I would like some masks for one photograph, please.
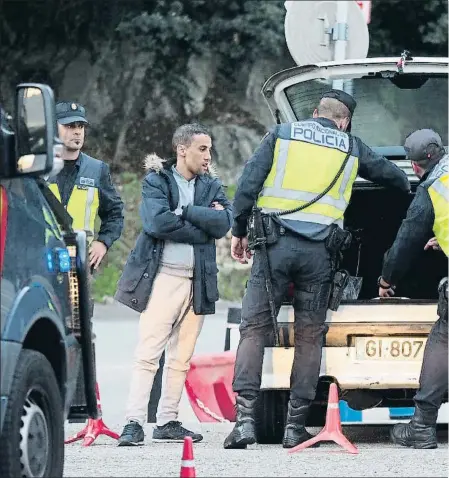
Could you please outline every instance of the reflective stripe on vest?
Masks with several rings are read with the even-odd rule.
[[[277,138],[275,148],[272,167],[257,202],[264,212],[278,212],[296,208],[310,201],[325,190],[336,176],[346,156],[349,146],[349,138],[345,133],[329,128],[324,127],[316,122],[300,122],[291,124],[290,133],[290,139]],[[335,223],[343,227],[343,217],[352,193],[352,186],[357,176],[358,166],[358,158],[351,155],[341,175],[331,190],[317,202],[303,210],[295,213],[280,216],[284,219],[288,219],[304,221],[327,225]]]
[[[103,162],[82,153],[80,155],[80,166],[70,198],[66,207],[67,211],[73,219],[72,227],[76,230],[84,230],[88,232],[88,240],[91,241],[94,234],[96,217],[99,205],[99,189]],[[56,178],[51,178],[49,187],[61,203],[61,199],[59,189],[56,182]]]
[[[449,174],[445,173],[434,181],[428,188],[429,195],[431,199],[434,211],[435,218],[433,227],[433,231],[441,248],[447,257],[449,254],[449,213],[448,209],[449,205]]]
[[[95,221],[99,205],[99,196],[97,188],[89,186],[87,187],[75,185],[67,205],[67,211],[73,219],[73,229],[78,230],[83,229],[94,235]],[[60,202],[61,200],[58,187],[56,183],[48,185]]]

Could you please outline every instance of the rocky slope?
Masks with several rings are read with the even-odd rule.
[[[26,52],[22,51],[10,52],[6,68],[1,76],[1,92],[12,91],[16,82],[30,79],[47,82],[53,87],[57,100],[77,101],[85,105],[92,125],[87,134],[86,151],[109,162],[114,172],[126,170],[141,171],[141,164],[145,154],[154,151],[161,155],[169,155],[171,135],[176,126],[185,122],[200,121],[211,129],[214,142],[214,157],[220,174],[226,182],[234,182],[244,161],[248,158],[269,125],[273,120],[260,91],[265,80],[277,70],[291,66],[293,62],[287,50],[283,58],[263,58],[252,64],[237,64],[232,67],[237,82],[224,75],[220,57],[210,52],[200,56],[193,54],[186,59],[184,73],[169,81],[156,81],[151,73],[153,67],[151,55],[123,42],[118,46],[107,43],[96,45],[95,52],[79,49],[58,49],[57,45]],[[7,107],[12,108],[7,100]]]

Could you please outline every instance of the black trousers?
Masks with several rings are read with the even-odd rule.
[[[441,404],[444,397],[448,390],[448,325],[447,308],[446,314],[438,319],[433,326],[429,335],[425,348],[420,377],[420,387],[414,398],[416,406],[430,416],[436,421]]]
[[[313,400],[315,396],[321,362],[322,347],[325,329],[325,321],[331,287],[332,275],[331,257],[323,242],[312,242],[288,232],[274,244],[267,247],[271,273],[275,305],[278,313],[289,284],[294,282],[294,328],[295,346],[294,359],[291,376],[291,400]],[[242,305],[242,315],[240,329],[240,340],[237,352],[233,384],[233,390],[241,395],[245,394],[256,395],[260,389],[264,347],[274,345],[274,336],[260,253],[256,251],[250,276]]]

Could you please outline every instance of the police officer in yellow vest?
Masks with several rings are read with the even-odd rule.
[[[278,312],[289,283],[294,282],[295,350],[291,378],[291,389],[283,446],[288,449],[310,438],[305,425],[311,402],[315,397],[320,367],[326,315],[334,272],[331,253],[326,244],[331,231],[342,230],[345,211],[350,200],[353,184],[358,174],[363,178],[388,187],[394,187],[408,193],[410,185],[405,173],[387,159],[376,154],[358,138],[348,134],[356,103],[353,97],[340,90],[331,90],[324,94],[310,119],[293,123],[280,124],[267,133],[245,166],[237,188],[233,205],[234,219],[232,234],[231,254],[234,259],[244,263],[251,255],[248,250],[247,223],[255,201],[264,213],[289,211],[309,202],[325,191],[345,164],[341,174],[333,187],[315,203],[298,212],[288,213],[276,219],[273,225],[277,230],[277,239],[267,246],[276,313]],[[242,305],[240,337],[235,366],[233,388],[237,395],[237,420],[234,428],[223,444],[225,448],[245,448],[256,441],[254,422],[254,408],[260,387],[264,347],[273,345],[273,330],[261,256],[256,248],[250,276]]]
[[[59,136],[64,145],[62,157],[64,161],[64,167],[56,176],[49,179],[50,188],[72,217],[74,229],[84,229],[88,234],[90,244],[89,257],[91,269],[97,269],[111,245],[120,237],[123,227],[123,203],[112,182],[108,165],[81,152],[85,137],[85,128],[88,124],[84,106],[74,102],[59,102],[56,106],[56,114],[58,125]],[[96,239],[94,228],[97,212],[101,222],[100,228]]]
[[[420,179],[420,184],[417,188],[415,197],[410,206],[398,232],[396,239],[385,258],[379,283],[379,296],[386,297],[393,296],[395,287],[407,273],[410,266],[420,251],[430,247],[441,250],[441,260],[447,262],[449,251],[449,173],[448,156],[445,151],[440,135],[431,129],[422,129],[414,132],[406,138],[404,146],[408,158],[411,162],[414,172]],[[439,408],[448,389],[448,320],[447,297],[447,278],[443,278],[439,288],[438,318],[431,330],[425,349],[420,378],[420,387],[414,398],[415,406],[415,413],[409,424],[396,424],[391,431],[391,437],[394,443],[415,448],[437,448],[436,425]]]

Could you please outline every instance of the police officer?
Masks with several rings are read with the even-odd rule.
[[[89,261],[92,269],[96,270],[112,244],[120,237],[123,227],[123,203],[112,182],[108,165],[81,152],[85,137],[85,127],[89,124],[86,118],[85,109],[82,105],[74,102],[59,102],[56,106],[59,136],[64,144],[62,158],[64,162],[64,166],[57,176],[49,179],[50,188],[72,217],[74,229],[82,229],[87,232],[90,244],[89,253]],[[96,239],[94,229],[97,212],[101,222],[100,228]]]
[[[414,259],[423,248],[442,249],[441,259],[446,261],[449,253],[449,212],[448,208],[449,190],[449,178],[448,159],[440,135],[431,129],[422,129],[414,132],[406,138],[404,146],[408,158],[411,162],[414,172],[421,179],[416,194],[401,225],[394,243],[386,255],[381,276],[378,281],[380,297],[389,297],[394,295],[394,288],[406,274]],[[414,398],[415,408],[414,415],[409,424],[396,424],[391,431],[391,439],[396,444],[417,448],[437,448],[436,423],[439,409],[448,387],[448,330],[447,285],[447,277],[440,284],[438,313],[439,317],[432,328],[426,344],[419,383],[420,387]],[[432,234],[432,230],[435,237],[426,242]]]
[[[410,185],[406,175],[397,166],[375,153],[358,138],[348,134],[356,104],[352,96],[340,90],[330,90],[323,95],[311,118],[304,121],[277,125],[267,134],[245,166],[237,188],[233,205],[234,219],[232,231],[231,256],[244,264],[251,254],[248,250],[247,222],[256,201],[263,214],[274,212],[288,213],[274,220],[272,225],[277,231],[277,240],[271,240],[267,248],[276,313],[278,312],[289,283],[294,282],[295,350],[291,378],[291,389],[283,446],[289,449],[311,437],[304,427],[311,402],[315,397],[320,367],[326,315],[334,272],[332,247],[326,239],[336,231],[343,233],[344,213],[349,202],[354,181],[357,175],[382,185],[394,187],[408,194]],[[234,428],[223,444],[225,448],[243,448],[255,442],[254,409],[260,387],[264,347],[273,345],[273,329],[260,252],[256,249],[250,276],[243,301],[239,343],[236,360],[233,387],[236,393],[237,419]],[[300,211],[290,212],[322,193],[326,193],[317,202]],[[334,185],[326,192],[344,163],[344,168]]]

